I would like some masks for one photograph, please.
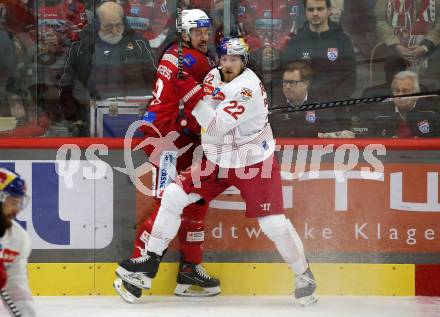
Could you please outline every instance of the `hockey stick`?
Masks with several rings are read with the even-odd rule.
[[[182,80],[183,76],[183,49],[182,28],[182,7],[181,0],[177,0],[176,4],[177,20],[177,32],[178,52],[178,69],[177,78]]]
[[[341,107],[352,106],[361,104],[376,103],[383,102],[387,102],[397,98],[413,98],[417,97],[420,98],[435,97],[440,95],[440,90],[435,91],[430,91],[422,93],[407,94],[398,96],[383,96],[360,98],[350,99],[346,100],[332,101],[317,103],[313,103],[296,106],[285,106],[275,107],[270,109],[270,113],[281,111],[295,112],[302,111],[320,110],[324,109]]]
[[[4,289],[0,290],[0,296],[8,309],[9,309],[14,317],[22,317],[22,315],[9,295]]]

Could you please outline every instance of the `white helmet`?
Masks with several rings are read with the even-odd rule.
[[[182,10],[182,28],[185,33],[189,35],[192,28],[198,28],[211,27],[211,21],[207,14],[203,11],[199,9],[192,9],[188,10]]]
[[[239,37],[237,38],[230,38],[226,37],[222,39],[217,47],[217,52],[219,56],[226,55],[235,55],[242,56],[244,64],[245,65],[247,65],[249,58],[249,50],[250,50],[248,45],[244,39]]]

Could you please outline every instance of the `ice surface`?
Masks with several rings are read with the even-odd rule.
[[[270,317],[288,317],[341,317],[345,316],[366,317],[376,316],[381,317],[407,317],[411,316],[430,317],[440,317],[440,297],[375,297],[335,296],[320,296],[318,304],[307,307],[302,307],[295,304],[291,296],[256,296],[252,297],[238,296],[223,296],[208,298],[186,298],[166,296],[145,296],[137,303],[132,305],[124,303],[118,296],[85,296],[83,297],[35,297],[36,305],[40,317],[81,317],[85,316],[98,317],[146,317],[150,316],[161,317],[231,317],[235,316],[244,317],[255,317],[259,316]],[[0,310],[0,317],[5,314]]]

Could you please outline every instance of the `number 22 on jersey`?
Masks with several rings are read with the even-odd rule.
[[[230,115],[236,120],[238,120],[238,116],[244,113],[245,109],[246,108],[242,105],[239,105],[237,101],[231,101],[228,105],[223,108],[223,112],[224,111]]]

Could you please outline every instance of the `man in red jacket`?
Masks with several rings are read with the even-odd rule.
[[[164,189],[178,173],[191,165],[193,158],[193,151],[200,143],[200,127],[194,117],[180,106],[180,100],[185,100],[185,104],[197,102],[199,94],[203,93],[201,86],[192,87],[193,81],[188,81],[189,86],[186,95],[180,95],[175,89],[172,81],[176,80],[178,71],[178,43],[172,43],[165,51],[160,60],[154,85],[153,99],[142,119],[150,125],[142,128],[146,138],[157,138],[164,137],[170,133],[176,133],[177,137],[168,149],[165,145],[160,148],[149,145],[144,148],[151,162],[156,167],[158,178],[154,180],[156,187],[157,204],[154,211],[140,226],[137,231],[132,259],[140,257],[145,251],[148,241],[159,206],[159,200]],[[178,273],[175,294],[182,296],[212,296],[220,293],[219,280],[209,276],[201,265],[202,259],[202,244],[204,240],[204,219],[208,206],[204,201],[199,201],[185,208],[182,217],[182,224],[179,231],[180,250],[182,255]],[[211,22],[206,13],[198,9],[182,10],[183,68],[185,74],[192,76],[198,83],[202,83],[205,76],[215,65],[215,60],[209,55],[208,46],[209,31]],[[119,295],[127,302],[132,303],[141,296],[141,289],[127,283],[118,278],[114,281],[114,286]],[[189,148],[182,155],[178,156],[178,149]],[[192,286],[200,287],[202,291],[193,291]]]

